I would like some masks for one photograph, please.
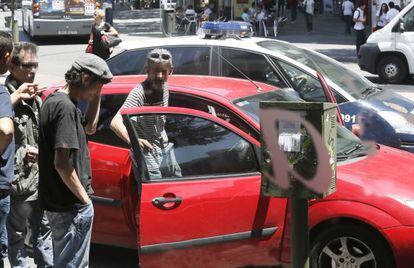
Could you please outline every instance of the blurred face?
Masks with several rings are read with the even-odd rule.
[[[94,19],[94,20],[96,23],[100,23],[102,21],[102,17],[100,16],[98,12],[95,11],[93,15]]]
[[[94,79],[91,75],[87,74],[83,74],[83,83],[84,87],[81,91],[80,98],[83,100],[88,102],[92,100],[97,96],[101,94],[101,90],[104,84],[98,80]]]
[[[384,3],[382,6],[383,11],[386,11],[387,7]]]
[[[9,68],[10,72],[15,79],[20,83],[31,83],[34,81],[36,73],[38,69],[38,58],[36,54],[31,52],[32,51],[26,51],[22,50],[19,54],[19,63],[11,63]]]
[[[150,81],[154,88],[156,88],[160,89],[163,84],[164,83],[168,80],[168,76],[172,73],[172,68],[170,67],[166,64],[152,64],[147,68],[148,80]]]

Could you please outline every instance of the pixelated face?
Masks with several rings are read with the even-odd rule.
[[[169,76],[172,72],[172,69],[169,64],[165,63],[164,64],[160,63],[151,63],[153,64],[149,64],[148,69],[147,67],[148,80],[155,84],[159,85],[167,81]]]
[[[94,79],[94,77],[88,74],[83,74],[83,82],[84,88],[82,92],[81,99],[86,101],[88,102],[94,99],[96,96],[101,94],[101,90],[104,84],[101,81]]]
[[[36,73],[38,69],[38,59],[37,54],[30,51],[21,50],[19,54],[19,62],[17,63],[12,62],[10,65],[10,71],[13,76],[18,82],[23,83],[28,82],[26,83],[31,83],[34,81]]]

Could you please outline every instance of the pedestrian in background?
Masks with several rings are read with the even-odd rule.
[[[349,0],[345,0],[342,4],[343,15],[345,24],[345,33],[347,34],[351,34],[352,18],[353,12],[355,8],[353,3]]]
[[[387,23],[387,19],[386,17],[389,9],[387,4],[385,3],[384,2],[381,6],[381,8],[377,11],[376,16],[376,30],[382,29]]]
[[[250,22],[250,17],[248,13],[249,10],[246,6],[243,10],[243,12],[241,16],[242,21],[246,22]]]
[[[361,44],[362,45],[366,43],[365,25],[366,17],[364,14],[365,5],[363,1],[364,0],[359,0],[358,4],[358,8],[355,11],[353,16],[353,20],[355,23],[354,27],[356,34],[356,49],[357,55],[358,55]]]
[[[7,219],[10,209],[10,192],[11,182],[13,178],[13,169],[15,149],[13,137],[14,129],[13,123],[14,113],[9,93],[3,85],[0,85],[0,245],[0,268],[4,267],[4,260],[7,256],[8,248],[8,242],[6,225]],[[3,74],[7,72],[12,57],[13,45],[12,39],[10,35],[4,31],[0,31],[0,74]]]
[[[313,30],[313,23],[314,5],[314,0],[304,0],[303,3],[304,14],[306,23],[306,28],[308,33],[311,33]]]
[[[288,5],[291,11],[291,22],[293,25],[296,21],[297,15],[298,4],[298,0],[288,0]]]
[[[46,215],[40,208],[37,196],[38,190],[38,115],[42,101],[38,94],[42,93],[35,84],[33,92],[23,92],[19,88],[25,83],[33,83],[38,68],[37,45],[26,42],[21,42],[14,45],[11,63],[9,67],[10,74],[6,79],[5,84],[11,96],[11,101],[15,111],[14,120],[15,152],[14,175],[10,194],[11,202],[7,225],[9,245],[9,260],[12,267],[29,267],[28,258],[24,244],[27,232],[27,222],[29,222],[32,231],[31,236],[33,248],[33,256],[36,264],[40,267],[53,267],[53,253],[51,232]]]
[[[101,39],[103,35],[110,35],[117,36],[118,32],[108,23],[104,21],[105,14],[102,9],[95,10],[93,15],[94,17],[94,23],[92,26],[89,42],[89,44],[92,44],[92,53],[96,55],[105,60],[109,58],[111,53],[109,48],[106,48],[103,44]]]
[[[285,10],[285,0],[278,0],[277,4],[278,8],[277,14],[278,18],[281,14],[283,17]]]
[[[65,75],[66,85],[49,95],[43,103],[40,113],[39,136],[39,197],[41,208],[45,210],[49,221],[52,232],[54,256],[54,267],[89,267],[89,253],[94,212],[90,196],[93,192],[91,185],[91,171],[90,156],[86,136],[95,132],[98,121],[100,106],[100,93],[103,85],[111,81],[112,75],[105,61],[92,54],[85,54],[75,60],[70,69]],[[87,106],[85,116],[77,107],[77,103],[83,101]]]
[[[399,10],[395,8],[395,6],[394,1],[393,3],[392,1],[388,3],[389,9],[386,16],[386,24],[390,22],[394,17],[398,15],[399,11]]]

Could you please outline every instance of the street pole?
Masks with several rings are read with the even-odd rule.
[[[13,41],[15,43],[19,42],[19,34],[18,25],[18,21],[19,20],[15,19],[15,1],[17,0],[12,0],[11,3],[12,14],[11,15],[11,26]]]
[[[303,198],[294,197],[294,195],[290,198],[291,204],[291,226],[292,246],[291,250],[292,254],[292,268],[309,268],[309,242],[308,219],[308,200]]]

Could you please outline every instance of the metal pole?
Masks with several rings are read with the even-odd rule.
[[[12,10],[11,19],[11,26],[13,41],[15,43],[19,42],[19,34],[18,25],[18,21],[19,20],[15,19],[15,0],[12,0],[11,3],[11,12]]]
[[[307,199],[291,197],[290,199],[291,203],[291,226],[292,246],[291,250],[292,260],[292,268],[309,268],[309,242],[308,219],[308,201]]]

